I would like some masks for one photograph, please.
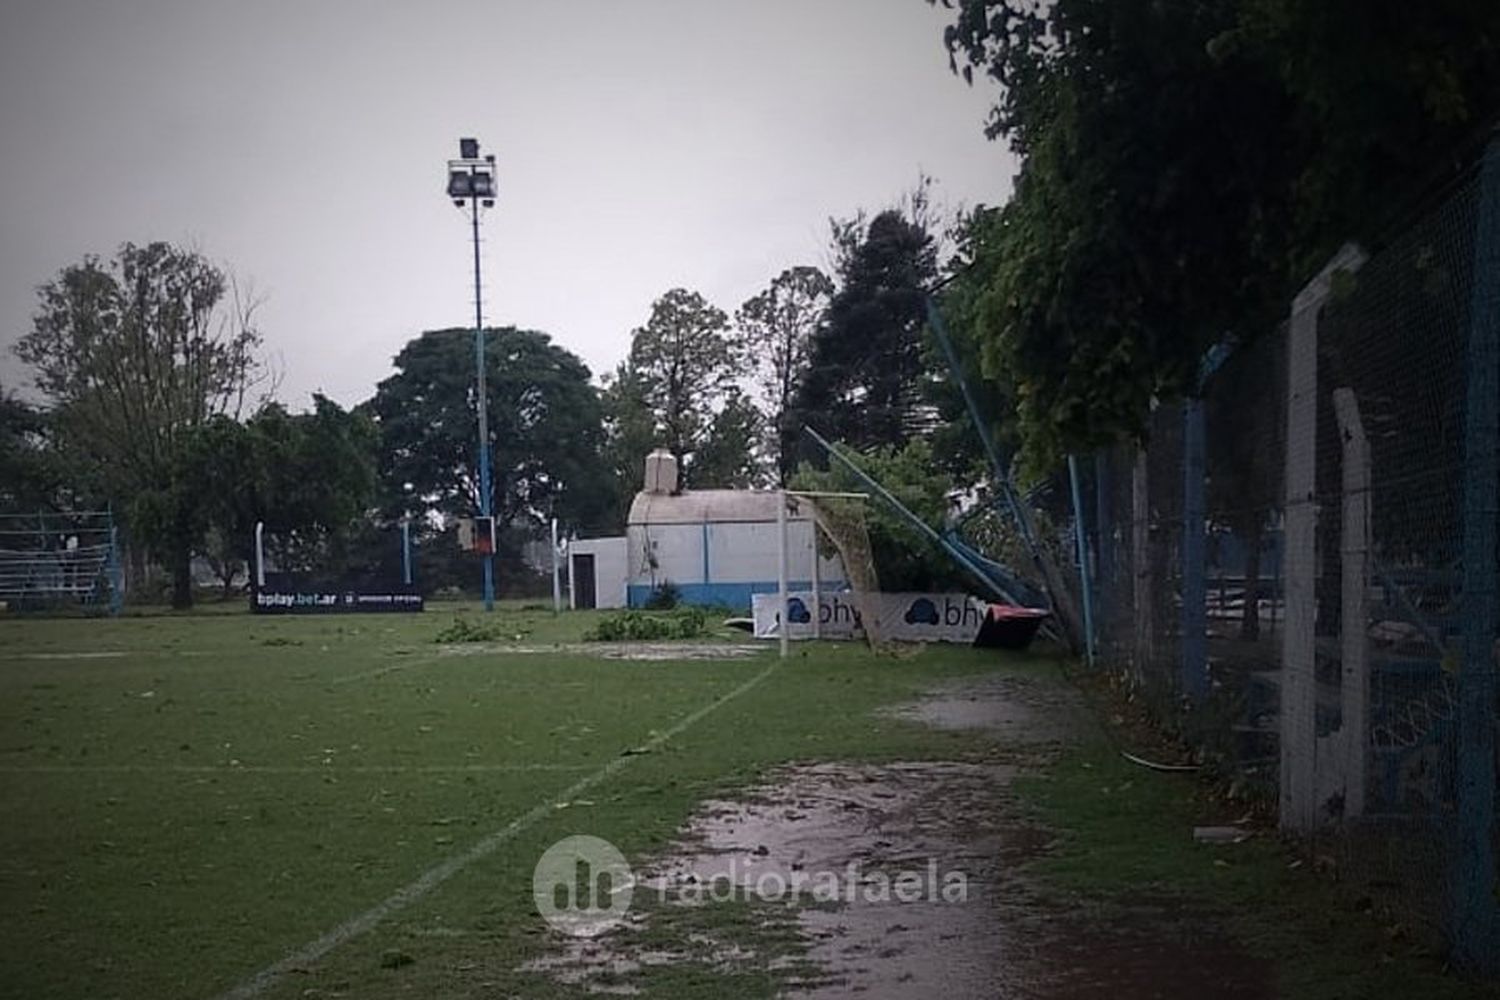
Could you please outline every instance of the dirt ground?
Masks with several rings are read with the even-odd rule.
[[[1027,871],[1026,863],[1050,850],[1054,835],[1026,821],[1010,789],[1016,774],[1041,765],[1067,738],[1070,720],[1082,720],[1070,690],[1023,678],[997,677],[931,691],[923,700],[893,710],[900,717],[939,727],[987,730],[1005,747],[1021,749],[1000,763],[930,761],[881,764],[814,763],[781,769],[733,801],[708,801],[688,823],[670,852],[639,873],[638,891],[679,906],[734,889],[740,897],[790,903],[806,957],[788,968],[789,996],[817,998],[1092,998],[1119,1000],[1177,997],[1270,997],[1269,967],[1235,949],[1207,915],[1148,900],[1102,905],[1052,895]],[[630,949],[634,934],[577,943],[532,968],[595,992],[632,993],[626,974],[645,965],[683,960],[670,949]],[[754,945],[710,933],[700,936],[698,958],[725,968],[752,957]],[[906,877],[904,898],[894,889]]]

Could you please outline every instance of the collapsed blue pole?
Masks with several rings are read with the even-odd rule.
[[[885,502],[888,506],[973,575],[997,596],[1008,604],[1020,604],[1006,587],[977,562],[906,507],[877,481],[810,427],[804,427],[805,432],[835,460],[854,475],[862,484]]]
[[[1040,576],[1061,634],[1074,651],[1078,652],[1080,624],[1075,604],[1059,572],[1040,545],[1028,510],[1016,492],[1014,485],[993,438],[988,422],[983,416],[972,393],[940,312],[933,298],[929,295],[925,301],[928,322],[943,352],[952,377],[959,387],[969,413],[990,463],[994,482],[1010,508],[1017,527]]]

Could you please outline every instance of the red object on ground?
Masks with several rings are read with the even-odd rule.
[[[1027,648],[1034,638],[1043,621],[1050,616],[1050,612],[1044,609],[998,604],[991,604],[973,643],[975,647],[998,648],[1019,650]]]

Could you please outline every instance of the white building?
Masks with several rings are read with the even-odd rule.
[[[754,593],[774,593],[778,588],[777,506],[783,495],[775,491],[719,490],[678,491],[675,457],[659,448],[646,459],[646,489],[636,495],[629,512],[625,537],[571,540],[568,547],[571,607],[643,607],[657,589],[670,583],[683,603],[734,608],[749,613]],[[787,515],[787,570],[789,591],[813,589],[815,524],[806,509]],[[848,587],[840,558],[818,556],[817,582],[822,591],[838,591]]]
[[[750,611],[752,594],[778,590],[777,507],[783,495],[775,491],[717,490],[678,491],[675,458],[661,449],[647,457],[647,488],[636,496],[628,514],[626,539],[628,606],[642,607],[657,588],[671,583],[684,603],[723,606]],[[811,515],[804,510],[787,516],[787,569],[789,590],[807,590],[812,588],[815,528]],[[842,564],[835,554],[830,558],[818,557],[819,586],[836,591],[846,586]]]
[[[573,539],[567,545],[570,607],[574,609],[601,608],[618,608],[626,606],[627,557],[625,536],[617,536],[595,539]]]

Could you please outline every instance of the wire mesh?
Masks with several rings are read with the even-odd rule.
[[[1098,646],[1103,666],[1127,675],[1159,717],[1199,748],[1205,763],[1241,787],[1307,817],[1290,825],[1316,833],[1343,871],[1403,925],[1429,927],[1459,955],[1496,954],[1495,878],[1494,761],[1494,583],[1497,574],[1495,436],[1474,414],[1495,411],[1500,362],[1476,349],[1476,330],[1500,325],[1500,267],[1475,270],[1482,247],[1500,260],[1500,151],[1488,183],[1477,170],[1361,264],[1345,256],[1297,299],[1288,325],[1242,340],[1202,387],[1202,521],[1195,515],[1192,408],[1180,403],[1156,408],[1143,447],[1119,446],[1093,458],[1088,536],[1095,567]],[[1202,592],[1201,618],[1183,605],[1184,595]],[[1200,560],[1196,543],[1184,545],[1184,531],[1203,531]]]

